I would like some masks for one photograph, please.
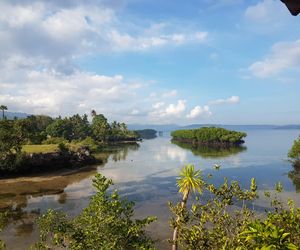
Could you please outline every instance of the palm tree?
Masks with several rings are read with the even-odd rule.
[[[192,191],[196,192],[197,190],[200,194],[202,192],[202,188],[204,184],[200,170],[195,171],[194,169],[194,165],[189,164],[185,166],[184,166],[180,174],[180,176],[177,180],[177,185],[179,188],[179,192],[183,194],[182,200],[180,206],[183,210],[186,206],[189,195],[191,191]],[[172,250],[177,250],[178,227],[178,224],[180,220],[180,216],[178,216],[176,220],[176,225],[173,232],[173,241]]]
[[[4,111],[8,109],[7,106],[3,105],[1,105],[0,108],[1,111],[2,109],[2,119],[4,119]]]
[[[91,116],[94,117],[97,115],[96,111],[93,109],[91,112]]]

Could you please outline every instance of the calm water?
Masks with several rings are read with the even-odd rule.
[[[248,186],[251,176],[256,178],[260,190],[273,189],[275,182],[279,181],[283,183],[285,191],[282,196],[294,198],[298,207],[300,203],[300,179],[294,178],[288,174],[292,169],[286,155],[294,139],[298,137],[300,131],[292,130],[248,130],[244,148],[224,151],[214,151],[207,149],[191,149],[184,145],[171,144],[169,134],[150,140],[146,140],[136,145],[127,146],[120,148],[115,148],[113,153],[102,155],[108,161],[101,166],[86,168],[78,172],[53,173],[46,176],[29,177],[9,180],[0,180],[0,209],[14,211],[15,215],[8,226],[0,235],[1,239],[5,240],[9,249],[27,249],[37,238],[36,228],[34,222],[38,215],[51,208],[67,211],[71,215],[76,215],[85,207],[94,191],[91,185],[91,181],[96,172],[100,172],[114,181],[121,194],[136,202],[136,216],[157,215],[158,221],[149,228],[151,235],[156,238],[161,240],[158,244],[158,248],[163,249],[168,245],[162,240],[170,237],[168,222],[169,216],[167,201],[175,201],[179,199],[175,182],[181,167],[187,163],[191,163],[203,170],[204,174],[214,172],[215,182],[221,182],[224,176],[239,180],[243,185]],[[217,163],[221,164],[222,168],[219,172],[212,171],[212,166]],[[264,207],[268,204],[261,201],[256,207]]]

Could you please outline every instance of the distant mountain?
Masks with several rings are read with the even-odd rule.
[[[275,129],[300,129],[300,125],[283,125],[281,126],[276,126]]]
[[[6,115],[7,119],[14,119],[15,117],[20,118],[25,118],[29,116],[30,114],[19,112],[5,112],[5,117]],[[1,120],[2,118],[2,111],[0,114],[1,114],[0,117]]]
[[[279,126],[271,125],[232,125],[214,124],[191,124],[193,125],[189,125],[181,127],[181,129],[191,129],[205,127],[210,127],[214,126],[215,127],[219,127],[231,130],[245,130],[270,129],[274,129]]]
[[[212,127],[212,126],[225,128],[225,129],[241,131],[257,130],[276,129],[299,129],[300,131],[300,125],[233,125],[211,124],[193,124],[184,126],[180,126],[175,124],[157,125],[149,124],[130,124],[129,123],[128,128],[132,130],[153,129],[159,131],[171,131],[181,129],[194,129],[204,127]]]
[[[176,130],[181,128],[181,127],[175,124],[166,124],[162,125],[154,124],[128,124],[128,128],[131,130],[137,130],[152,129],[158,131],[162,131],[166,132],[167,131],[171,131]]]

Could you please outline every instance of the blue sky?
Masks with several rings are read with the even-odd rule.
[[[293,17],[279,0],[192,0],[188,1],[172,0],[94,0],[88,1],[78,0],[54,1],[22,0],[0,1],[2,13],[0,19],[0,103],[8,106],[10,110],[37,114],[64,115],[89,113],[92,108],[110,118],[131,123],[154,123],[158,124],[173,123],[181,124],[200,123],[246,124],[300,124],[300,106],[298,101],[300,96],[300,17]]]

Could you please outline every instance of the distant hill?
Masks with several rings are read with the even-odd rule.
[[[168,131],[172,131],[177,129],[181,129],[179,128],[181,127],[175,124],[166,124],[162,125],[154,124],[128,124],[128,128],[131,130],[137,130],[152,129],[158,131],[164,131],[164,132]]]
[[[248,130],[265,129],[274,129],[280,126],[270,125],[232,125],[214,124],[191,124],[193,125],[189,125],[181,127],[183,129],[191,129],[205,127],[210,127],[214,126],[215,127],[219,127],[231,130]]]
[[[233,125],[211,124],[193,124],[184,126],[180,126],[175,124],[157,125],[149,124],[129,124],[128,127],[129,129],[134,130],[153,129],[159,131],[172,131],[180,129],[194,129],[204,127],[212,127],[212,126],[225,128],[225,129],[241,131],[257,130],[276,129],[293,129],[300,130],[300,125]]]
[[[275,129],[300,129],[300,125],[283,125],[281,126],[276,126]]]
[[[15,117],[20,118],[25,118],[29,116],[30,114],[19,112],[5,112],[5,116],[9,119],[14,119]],[[0,114],[1,114],[0,117],[1,120],[2,118],[2,111]]]

